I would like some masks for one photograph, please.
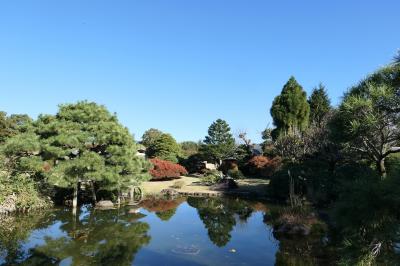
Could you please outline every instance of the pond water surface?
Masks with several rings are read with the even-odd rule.
[[[90,205],[82,206],[75,220],[69,208],[58,208],[54,210],[2,218],[0,232],[0,265],[169,265],[308,265],[319,264],[316,258],[309,255],[310,244],[305,241],[289,240],[279,241],[274,237],[272,227],[268,224],[267,214],[270,207],[262,203],[226,198],[184,198],[169,200],[155,199],[143,201],[139,206],[126,206],[112,210],[94,210]]]

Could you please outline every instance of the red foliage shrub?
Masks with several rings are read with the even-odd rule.
[[[182,166],[181,165],[155,158],[150,160],[154,167],[150,171],[151,176],[152,174],[152,181],[156,181],[176,179],[183,175],[187,175],[188,173],[186,169]]]
[[[275,157],[271,159],[267,157],[263,156],[254,156],[247,164],[247,168],[250,174],[254,176],[262,177],[267,178],[271,176],[281,167],[282,161],[280,157]]]

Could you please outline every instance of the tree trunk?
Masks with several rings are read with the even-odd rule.
[[[73,210],[72,221],[72,238],[75,239],[77,235],[77,229],[76,231],[77,223],[77,213],[75,208],[75,213]]]
[[[95,186],[94,182],[92,180],[91,184],[92,198],[94,202],[95,205],[97,203],[97,199],[96,195]]]
[[[314,189],[314,185],[311,178],[307,178],[306,180],[306,184],[307,188],[306,186],[307,195],[308,199],[313,203],[315,203],[315,196]]]
[[[120,206],[121,202],[121,193],[119,189],[118,190],[118,196],[117,200],[118,208]]]
[[[387,174],[385,164],[385,158],[380,159],[377,163],[377,167],[382,179],[385,179]]]
[[[77,212],[77,208],[78,194],[78,190],[79,182],[77,182],[74,186],[73,191],[73,195],[72,206],[73,210],[72,211],[74,216],[76,216]]]
[[[289,171],[288,169],[289,181],[289,196],[291,207],[294,207],[294,193],[295,195],[294,188],[294,181],[291,175],[290,169]]]
[[[134,200],[134,187],[132,186],[131,185],[129,194],[130,200],[132,203]]]

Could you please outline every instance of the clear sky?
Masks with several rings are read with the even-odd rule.
[[[146,129],[153,127],[173,134],[179,141],[203,139],[212,121],[221,117],[229,122],[234,133],[244,128],[255,141],[260,141],[260,133],[271,121],[269,111],[273,98],[279,94],[285,82],[293,74],[308,93],[321,81],[325,84],[332,100],[336,105],[347,88],[380,66],[390,62],[400,45],[400,1],[340,0],[331,1],[313,0],[295,1],[239,0],[131,0],[127,1],[83,0],[71,1],[5,0],[0,2],[0,109],[10,113],[26,113],[34,117],[41,113],[56,113],[58,104],[86,99],[106,105],[139,138]]]

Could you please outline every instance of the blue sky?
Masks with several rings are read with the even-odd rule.
[[[106,105],[139,138],[146,129],[153,127],[173,134],[179,141],[203,139],[212,120],[223,118],[229,122],[234,133],[245,129],[254,141],[260,141],[260,133],[271,121],[269,111],[273,98],[279,94],[285,82],[293,74],[308,93],[321,81],[325,84],[332,100],[336,105],[347,88],[377,68],[390,62],[400,45],[400,1],[355,1],[301,1],[175,0],[108,1],[102,0],[80,1],[26,1],[0,1],[0,109],[10,113],[26,113],[34,117],[41,113],[56,113],[58,104],[86,99]]]

